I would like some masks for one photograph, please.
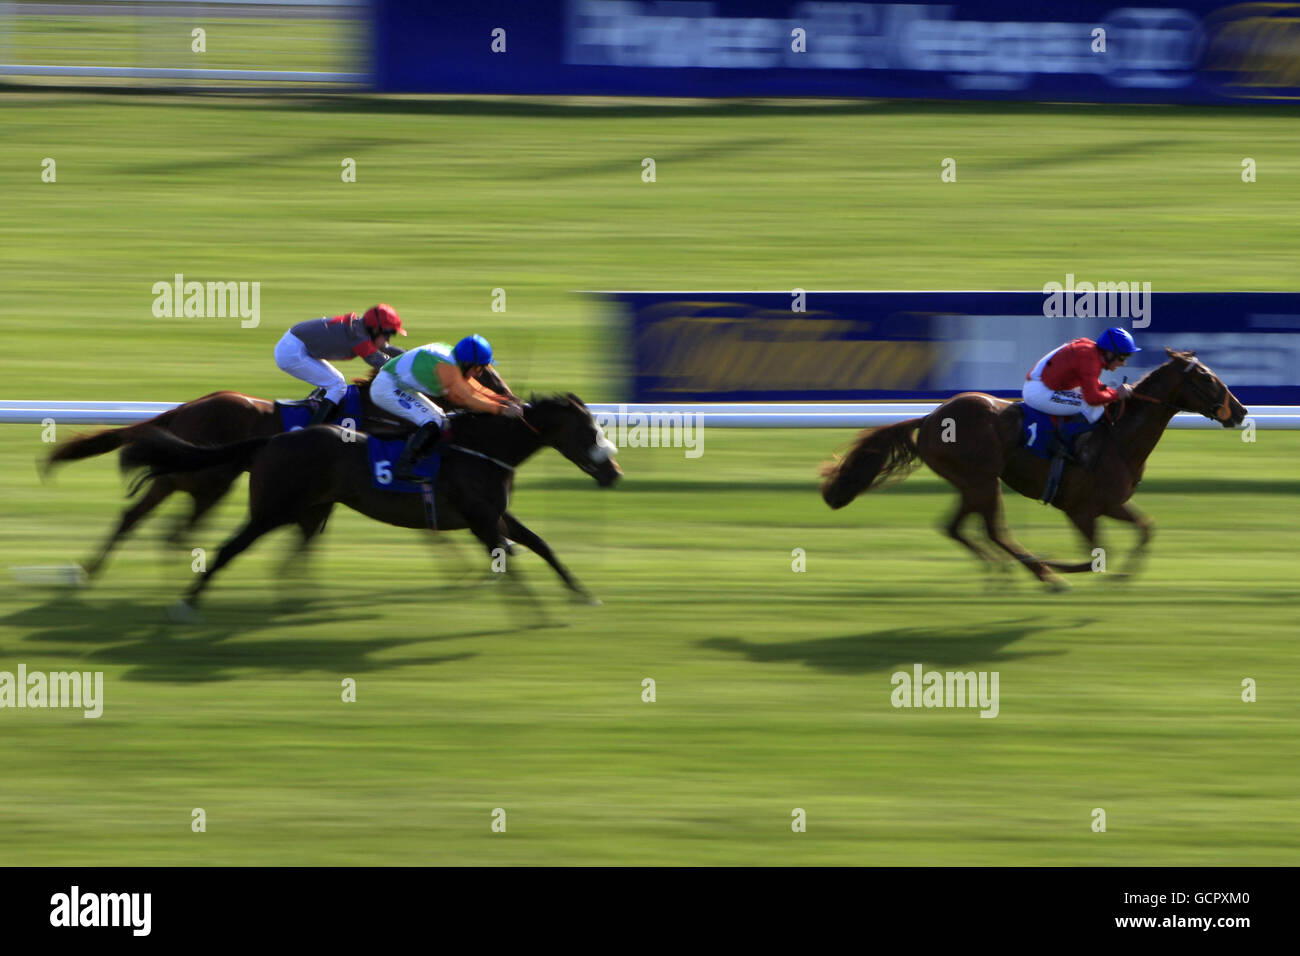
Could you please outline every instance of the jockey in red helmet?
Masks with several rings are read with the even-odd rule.
[[[381,368],[389,359],[403,354],[403,350],[389,344],[393,334],[408,335],[395,309],[381,302],[358,317],[355,313],[304,321],[293,326],[278,342],[274,354],[278,367],[292,375],[315,386],[325,389],[325,393],[309,424],[318,424],[328,420],[342,400],[347,388],[346,378],[329,363],[359,357],[376,368]]]

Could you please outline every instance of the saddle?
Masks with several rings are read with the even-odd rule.
[[[377,437],[389,439],[404,438],[413,429],[404,423],[380,424],[363,420],[363,406],[359,388],[355,385],[349,385],[339,409],[330,417],[328,424],[341,424],[346,420],[351,420],[354,428],[361,429],[363,425],[368,433]],[[306,427],[324,394],[324,388],[316,388],[305,399],[289,400],[276,400],[275,407],[280,417],[282,430],[287,431],[297,430]]]

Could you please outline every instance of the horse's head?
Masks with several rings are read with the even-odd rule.
[[[1225,428],[1237,427],[1243,421],[1248,412],[1227,387],[1196,355],[1194,351],[1181,351],[1165,348],[1169,360],[1161,370],[1172,378],[1174,385],[1167,401],[1186,411],[1197,413],[1218,422]]]
[[[525,406],[525,419],[541,436],[542,440],[595,479],[601,487],[610,487],[623,473],[615,459],[618,449],[607,439],[588,408],[577,396],[571,394],[536,400]]]

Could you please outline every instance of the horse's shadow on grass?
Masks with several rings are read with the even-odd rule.
[[[119,601],[107,606],[91,606],[76,596],[59,596],[0,618],[0,623],[29,631],[22,641],[40,643],[40,668],[55,666],[84,670],[108,666],[125,666],[124,680],[194,683],[234,679],[241,670],[273,671],[284,674],[318,671],[347,675],[421,665],[449,663],[474,657],[473,653],[376,657],[383,652],[427,642],[495,635],[497,631],[454,632],[415,637],[369,636],[377,626],[372,613],[363,605],[339,599],[303,599],[288,613],[280,601],[248,602],[236,608],[226,607],[206,621],[179,627],[163,620],[159,606],[135,600]],[[256,639],[249,634],[278,623],[301,628],[319,627],[336,635],[342,626],[356,635]]]
[[[956,631],[948,627],[921,627],[901,629],[885,629],[857,634],[770,643],[748,641],[738,638],[714,638],[699,642],[699,646],[743,655],[755,663],[782,663],[799,662],[816,669],[835,673],[852,674],[912,667],[917,662],[928,668],[969,667],[980,664],[1000,664],[1018,659],[1065,654],[1063,650],[1007,652],[1008,646],[1036,632],[1061,627],[1046,624],[1038,619],[1023,619]],[[1066,627],[1082,627],[1093,622],[1079,621]]]

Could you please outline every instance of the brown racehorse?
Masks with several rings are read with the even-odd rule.
[[[106,454],[153,430],[160,429],[199,445],[219,445],[256,437],[270,436],[281,432],[281,423],[272,401],[232,391],[218,391],[183,404],[141,423],[78,437],[56,447],[43,464],[46,474],[56,464]],[[123,512],[117,526],[93,558],[83,566],[89,576],[98,573],[111,551],[135,526],[177,490],[189,494],[194,501],[190,514],[177,523],[168,540],[177,544],[223,498],[240,473],[239,468],[217,467],[197,472],[160,476],[151,481],[143,497]],[[377,371],[373,369],[368,379],[353,379],[360,391],[364,419],[355,428],[388,438],[408,431],[411,426],[372,404],[368,388]],[[481,383],[504,395],[509,389],[490,366],[478,377]]]
[[[142,433],[122,449],[122,468],[146,468],[146,478],[206,469],[217,465],[250,470],[250,511],[247,523],[223,545],[214,563],[195,581],[184,602],[190,611],[213,575],[260,537],[280,526],[297,525],[305,543],[322,530],[336,502],[377,520],[418,530],[429,527],[425,501],[420,493],[400,493],[375,487],[364,434],[355,442],[337,426],[316,426],[271,437],[257,437],[217,447],[199,447],[160,430]],[[504,534],[543,556],[574,594],[593,600],[561,564],[544,541],[506,510],[516,467],[543,447],[553,447],[606,488],[623,474],[614,457],[617,451],[604,436],[587,407],[573,394],[539,400],[525,406],[525,418],[517,420],[495,415],[466,413],[451,419],[451,437],[439,445],[443,458],[435,487],[433,511],[438,531],[470,529],[489,552],[505,547]]]
[[[1052,569],[1071,573],[1091,570],[1092,562],[1071,563],[1041,560],[1028,552],[1008,533],[1003,520],[1000,480],[1024,496],[1038,498],[1045,485],[1051,464],[1021,447],[1022,405],[981,393],[962,393],[946,401],[929,415],[863,432],[844,460],[823,465],[822,497],[834,509],[841,508],[862,492],[907,475],[918,458],[956,487],[962,496],[945,532],[985,561],[995,558],[962,534],[961,523],[972,512],[982,517],[989,538],[1055,590],[1068,586]],[[1131,567],[1141,561],[1153,533],[1153,523],[1127,504],[1141,479],[1148,458],[1176,411],[1199,413],[1229,428],[1240,424],[1248,412],[1222,382],[1193,353],[1166,349],[1168,360],[1142,378],[1117,416],[1080,437],[1077,445],[1094,441],[1089,468],[1067,463],[1053,506],[1065,512],[1092,548],[1097,544],[1096,522],[1100,515],[1135,524],[1140,539]]]

